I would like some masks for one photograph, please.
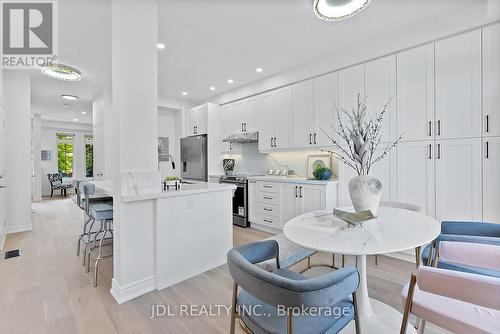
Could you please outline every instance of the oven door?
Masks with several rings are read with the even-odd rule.
[[[244,227],[248,227],[248,219],[247,196],[247,188],[246,184],[237,183],[225,181],[220,180],[219,183],[235,184],[237,187],[234,193],[233,200],[233,224]]]

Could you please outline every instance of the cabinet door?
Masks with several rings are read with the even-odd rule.
[[[293,123],[293,141],[294,147],[309,147],[313,145],[313,137],[314,95],[313,80],[308,80],[292,85],[292,101]]]
[[[93,154],[94,160],[93,164],[94,170],[94,180],[101,180],[105,178],[104,171],[104,164],[105,166],[104,158],[104,123],[101,123],[93,127]]]
[[[449,220],[481,220],[482,216],[481,165],[482,158],[481,153],[481,138],[473,138],[471,139],[443,140],[436,140],[437,149],[436,152],[436,217],[438,221]]]
[[[196,108],[192,108],[187,111],[186,116],[186,127],[185,132],[186,130],[186,136],[190,136],[196,134],[196,126],[198,122],[197,117],[198,119],[198,112]]]
[[[435,74],[437,138],[456,138],[477,137],[481,136],[481,31],[478,30],[440,41],[435,43]]]
[[[338,84],[337,83],[337,73],[332,73],[314,79],[314,119],[313,130],[315,137],[313,141],[316,146],[331,146],[332,144],[331,138],[335,138],[335,133],[334,128],[336,125],[336,108]]]
[[[364,98],[365,93],[364,84],[364,64],[363,64],[345,69],[338,72],[338,105],[339,109],[343,109],[348,112],[357,107],[358,99],[358,94],[360,94],[360,99]],[[341,111],[340,118],[345,125],[348,122],[346,117]]]
[[[397,154],[398,163],[397,166],[397,201],[400,202],[413,204],[422,207],[429,216],[435,216],[435,178],[434,141],[430,140],[426,141],[404,142],[399,144]]]
[[[0,100],[0,185],[5,185],[6,180],[5,179],[5,171],[6,165],[5,167],[6,157],[6,148],[5,144],[6,140],[5,135],[5,111],[3,107],[1,99]]]
[[[291,87],[286,87],[276,91],[275,96],[274,123],[274,128],[275,148],[289,148],[293,144],[292,137],[292,104]]]
[[[304,185],[299,185],[299,210],[298,215],[306,213],[317,210],[325,209],[325,199],[326,195],[324,186]]]
[[[205,104],[196,108],[196,125],[195,123],[196,129],[196,134],[206,134],[208,130],[208,106],[209,105]]]
[[[382,191],[381,201],[395,201],[396,197],[397,189],[397,183],[396,185],[397,177],[397,152],[394,148],[392,151],[381,160],[374,164],[371,169],[370,175],[377,178],[381,181],[382,185],[383,193]],[[375,157],[383,153],[383,151],[387,145],[381,144],[377,150]]]
[[[233,122],[231,132],[232,134],[244,132],[244,118],[245,114],[246,104],[244,101],[239,101],[232,104],[233,106]]]
[[[244,112],[242,120],[243,120],[243,127],[245,132],[251,132],[258,131],[257,121],[257,117],[259,106],[259,99],[256,97],[245,100],[245,105]]]
[[[483,119],[484,123],[483,128],[483,132],[485,136],[500,136],[500,23],[483,29],[483,114],[484,112]]]
[[[434,135],[433,127],[434,115],[434,44],[432,44],[402,52],[397,55],[397,122],[398,120],[397,135],[404,133],[403,140],[407,141],[432,139]]]
[[[250,222],[256,222],[257,216],[257,185],[256,181],[248,181],[248,218]]]
[[[259,150],[267,150],[271,149],[271,141],[274,135],[274,92],[269,93],[259,96],[258,125],[259,123],[259,139],[258,146]]]
[[[222,107],[220,113],[221,117],[220,118],[220,124],[221,140],[222,140],[230,135],[233,127],[233,105],[229,104]],[[226,153],[231,151],[231,144],[227,142],[222,142],[221,149],[222,153]]]
[[[397,138],[400,134],[396,133],[397,128],[396,115],[396,59],[395,55],[389,56],[365,63],[365,94],[367,98],[366,106],[368,111],[374,119],[383,110],[385,105],[388,103],[381,128],[382,142],[388,142]]]
[[[295,184],[288,183],[284,183],[279,185],[279,219],[281,223],[281,226],[283,226],[290,220],[300,214],[298,202],[298,197],[299,187]]]
[[[483,173],[483,220],[490,222],[500,223],[500,207],[499,203],[500,195],[500,137],[493,138],[488,138],[484,139],[484,144]]]

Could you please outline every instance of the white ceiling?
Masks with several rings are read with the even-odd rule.
[[[372,0],[371,5],[356,17],[338,23],[321,21],[314,16],[312,9],[312,0],[159,0],[159,41],[166,43],[166,50],[159,50],[159,96],[180,99],[182,90],[189,93],[186,99],[197,101],[203,100],[235,88],[296,67],[376,37],[386,36],[390,38],[396,32],[410,31],[419,25],[438,22],[440,17],[457,12],[467,13],[471,8],[487,11],[492,9],[492,3],[499,4],[498,0]],[[75,117],[84,122],[91,122],[91,100],[101,91],[111,86],[111,13],[110,0],[59,0],[60,16],[60,32],[59,41],[61,62],[82,69],[83,81],[75,83],[61,82],[46,78],[37,72],[32,75],[32,100],[34,112],[43,113],[45,118],[71,120]],[[62,107],[61,94],[72,94],[82,97],[70,110]],[[255,72],[255,67],[263,67],[264,73]],[[230,78],[236,81],[232,86],[225,81]],[[85,119],[80,111],[88,111]],[[215,91],[209,90],[210,85],[217,87]]]

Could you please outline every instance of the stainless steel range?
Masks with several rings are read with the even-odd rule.
[[[248,182],[247,175],[224,175],[219,178],[219,183],[226,183],[233,184],[237,186],[233,199],[233,224],[238,226],[245,227],[249,227],[248,216]]]

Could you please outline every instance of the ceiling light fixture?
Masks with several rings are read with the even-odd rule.
[[[313,7],[315,15],[319,18],[326,21],[341,21],[348,18],[355,16],[359,13],[369,5],[371,0],[314,0]]]
[[[216,88],[217,87],[212,86],[211,85],[210,90],[214,91]]]
[[[66,65],[58,64],[54,64],[42,68],[41,72],[46,76],[54,79],[66,81],[77,81],[81,80],[81,72],[75,68]]]
[[[79,119],[75,118],[74,117],[73,122],[78,122],[78,120]]]
[[[166,48],[166,45],[163,43],[157,43],[157,49],[162,50]]]
[[[189,94],[187,92],[183,91],[182,94],[183,96],[187,96]]]
[[[82,111],[81,114],[85,115],[87,113],[84,111]]]
[[[68,100],[78,100],[79,98],[78,96],[70,95],[61,95],[62,98]]]
[[[234,80],[232,79],[228,79],[227,82],[229,84],[233,84],[234,82]]]
[[[263,70],[261,67],[257,67],[259,68],[256,68],[256,72],[260,73],[264,71]]]

